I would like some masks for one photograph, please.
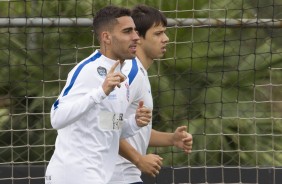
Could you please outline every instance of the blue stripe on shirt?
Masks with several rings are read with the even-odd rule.
[[[83,68],[83,67],[89,63],[94,61],[99,58],[102,54],[99,52],[96,53],[96,54],[82,63],[78,66],[73,75],[71,79],[71,80],[70,84],[66,87],[64,91],[63,96],[66,96],[69,92],[73,86],[79,74]],[[59,103],[59,99],[55,101],[54,105],[54,109],[56,109],[57,108]]]
[[[83,68],[83,67],[89,63],[94,61],[100,57],[101,55],[100,51],[99,53],[98,51],[94,56],[83,62],[83,63],[78,66],[72,77],[71,81],[69,85],[65,90],[63,94],[63,96],[65,96],[69,93],[70,89],[74,86],[73,85],[79,74]]]
[[[134,59],[136,58],[132,59],[132,67],[130,73],[128,75],[129,81],[129,85],[132,83],[138,72],[138,67],[136,59]]]

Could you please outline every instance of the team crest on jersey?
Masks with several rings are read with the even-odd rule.
[[[129,85],[126,81],[125,85],[126,89],[126,96],[128,102],[129,100],[130,93],[129,86]]]
[[[97,69],[98,74],[103,77],[105,77],[107,75],[107,71],[106,68],[99,66]]]

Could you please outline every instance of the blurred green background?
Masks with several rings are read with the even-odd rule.
[[[152,86],[154,105],[153,127],[158,130],[172,132],[180,125],[187,125],[194,139],[193,152],[189,155],[185,155],[182,151],[172,147],[164,148],[149,148],[149,152],[159,154],[165,158],[164,165],[171,166],[282,166],[282,126],[281,122],[282,100],[281,94],[282,90],[282,38],[281,28],[268,27],[211,27],[206,25],[198,26],[189,25],[168,27],[167,31],[170,41],[165,58],[157,60],[149,70],[150,79]],[[68,73],[75,64],[89,55],[98,47],[97,43],[92,34],[92,27],[79,27],[0,27],[0,164],[10,164],[47,165],[54,149],[56,131],[51,128],[49,115],[50,109],[63,87]],[[170,19],[180,18],[243,19],[282,19],[282,0],[271,1],[267,0],[216,0],[210,1],[196,0],[177,0],[173,1],[159,0],[114,0],[110,1],[94,0],[23,0],[0,1],[0,18],[92,18],[101,7],[111,4],[130,8],[140,3],[155,7],[164,13]]]

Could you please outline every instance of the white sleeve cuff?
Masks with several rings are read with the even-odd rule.
[[[104,93],[104,92],[102,88],[102,87],[101,85],[98,89],[97,91],[97,89],[93,89],[92,94],[91,96],[95,103],[99,103],[108,96]]]
[[[143,127],[139,127],[136,122],[135,118],[135,114],[133,114],[129,116],[128,119],[126,119],[122,127],[121,139],[122,138],[126,138],[131,137],[138,133],[138,131]]]
[[[130,125],[133,132],[139,131],[141,127],[138,126],[135,118],[135,114],[131,114],[133,115],[129,116],[128,120],[129,118],[129,125]]]

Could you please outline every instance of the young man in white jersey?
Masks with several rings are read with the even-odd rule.
[[[151,120],[151,110],[143,106],[143,90],[136,86],[137,91],[131,90],[129,82],[134,80],[135,72],[126,80],[120,70],[122,64],[125,59],[131,59],[135,57],[136,48],[139,37],[136,32],[134,23],[129,9],[112,6],[108,6],[100,10],[96,15],[93,22],[94,32],[100,43],[100,48],[73,68],[68,75],[67,82],[60,95],[52,107],[51,112],[51,123],[53,128],[57,129],[58,135],[56,139],[55,150],[46,171],[45,184],[106,184],[111,177],[118,155],[119,143],[120,137],[124,138],[136,134],[142,126],[146,126]],[[124,120],[124,114],[130,102],[138,104],[133,115]]]
[[[120,153],[124,158],[120,157],[117,163],[113,177],[109,183],[114,184],[142,184],[141,176],[141,172],[148,174],[154,177],[158,174],[162,164],[162,159],[160,156],[153,154],[146,154],[147,146],[175,146],[182,149],[187,154],[191,152],[192,146],[192,135],[186,132],[187,126],[182,126],[177,128],[174,133],[170,133],[160,132],[152,129],[152,125],[151,122],[148,126],[144,127],[134,136],[120,141]],[[131,61],[127,60],[122,72],[128,73],[130,67],[131,69],[133,64],[138,71],[137,80],[133,81],[143,83],[144,80],[146,85],[145,84],[146,97],[144,97],[144,104],[150,108],[153,108],[153,102],[151,93],[151,89],[147,73],[147,71],[155,59],[161,58],[166,51],[166,44],[168,43],[169,39],[165,33],[167,21],[164,15],[156,9],[143,5],[139,5],[132,9],[132,17],[135,23],[137,31],[139,32],[140,40],[137,47],[136,58]],[[134,108],[136,108],[138,104],[132,104],[130,110],[126,113],[134,113]]]

